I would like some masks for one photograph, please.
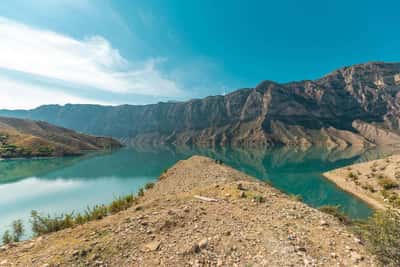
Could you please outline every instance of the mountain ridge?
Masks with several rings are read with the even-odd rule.
[[[42,120],[58,125],[91,134],[112,136],[128,144],[146,143],[214,146],[218,145],[263,146],[280,145],[301,147],[318,146],[339,147],[380,145],[383,140],[374,134],[381,129],[390,132],[390,138],[384,141],[385,145],[398,144],[400,124],[400,63],[369,62],[342,68],[333,71],[319,79],[280,83],[267,80],[263,81],[253,88],[243,88],[232,92],[224,96],[213,96],[181,102],[140,105],[103,106],[97,105],[49,105],[26,111],[0,110],[0,115]]]

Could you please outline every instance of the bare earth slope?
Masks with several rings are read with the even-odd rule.
[[[105,149],[108,148],[117,148],[121,146],[120,143],[111,138],[91,136],[92,135],[81,134],[71,130],[55,126],[45,122],[26,120],[21,119],[0,117],[0,158],[43,156],[52,156],[75,155],[81,154],[84,151]]]
[[[195,156],[187,160],[181,161],[164,173],[154,187],[145,193],[132,208],[101,220],[32,240],[21,243],[14,247],[0,248],[0,262],[5,266],[15,265],[20,266],[58,266],[375,266],[374,262],[354,236],[332,216],[320,212],[288,197],[275,189],[225,165],[217,164],[209,158]]]
[[[386,209],[387,207],[400,208],[400,155],[395,155],[382,159],[370,161],[364,163],[356,164],[341,168],[325,173],[324,176],[334,182],[343,189],[357,196],[377,209]]]

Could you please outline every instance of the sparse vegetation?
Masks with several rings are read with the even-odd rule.
[[[11,235],[9,231],[10,230],[6,230],[3,234],[2,239],[3,244],[10,244],[13,240]]]
[[[12,223],[13,233],[13,241],[15,242],[19,242],[21,238],[24,233],[24,229],[23,224],[21,220],[16,220]]]
[[[144,189],[142,188],[140,188],[138,192],[138,196],[140,197],[144,196]]]
[[[24,229],[23,224],[21,220],[14,220],[12,224],[12,233],[8,230],[7,230],[3,233],[2,240],[3,244],[9,244],[13,242],[19,242],[24,233]]]
[[[154,187],[154,183],[150,182],[145,184],[145,189],[148,190]]]
[[[388,210],[386,211],[381,211],[376,213],[364,223],[360,224],[357,229],[359,233],[366,242],[368,248],[377,258],[383,266],[400,266],[400,215],[398,211],[392,210]]]
[[[395,181],[392,179],[388,178],[384,177],[386,178],[381,178],[378,182],[378,183],[383,189],[388,190],[392,189],[400,187],[399,186],[399,184]]]
[[[289,195],[289,196],[292,200],[302,202],[303,201],[303,197],[302,196],[298,194],[297,195],[291,194],[293,195]]]
[[[341,209],[340,210],[340,205],[325,205],[318,208],[320,211],[334,216],[335,217],[341,222],[345,224],[351,224],[351,221],[348,216],[347,217]]]
[[[257,195],[253,197],[253,200],[258,203],[264,203],[266,201],[264,197],[260,195]]]
[[[90,221],[99,220],[107,216],[129,208],[135,203],[136,198],[132,194],[121,197],[118,197],[108,205],[96,205],[92,207],[88,207],[83,213],[72,213],[62,214],[58,216],[43,215],[36,211],[31,211],[31,220],[32,232],[37,236],[39,236],[83,224]],[[13,222],[12,229],[13,227],[13,235],[7,230],[3,235],[3,243],[7,244],[13,242],[19,242],[24,232],[24,228],[21,219]]]

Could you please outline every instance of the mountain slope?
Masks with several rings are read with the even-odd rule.
[[[302,146],[321,145],[329,147],[368,146],[376,144],[397,144],[400,137],[398,132],[400,125],[400,63],[387,63],[373,62],[339,69],[316,81],[304,81],[281,84],[270,81],[264,81],[255,88],[238,90],[225,96],[214,96],[177,103],[162,103],[140,106],[127,105],[112,107],[89,105],[43,106],[33,110],[23,111],[0,111],[0,115],[38,119],[91,134],[112,136],[129,143],[163,143],[217,145],[236,145],[255,146],[276,144],[292,146]],[[387,132],[387,138],[378,138],[383,134],[382,130]]]
[[[53,156],[76,155],[83,153],[84,151],[105,149],[108,148],[116,148],[121,146],[118,142],[110,138],[90,136],[85,134],[81,134],[67,129],[55,126],[45,122],[27,120],[12,118],[0,117],[0,158],[21,157],[46,156]]]

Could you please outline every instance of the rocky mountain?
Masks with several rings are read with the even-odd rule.
[[[43,156],[53,156],[76,155],[82,154],[85,151],[92,151],[96,150],[117,148],[122,145],[111,138],[92,136],[75,132],[71,130],[55,126],[45,122],[34,121],[21,119],[0,117],[0,158],[28,157]]]
[[[42,120],[90,134],[113,136],[127,143],[168,143],[177,144],[261,146],[280,145],[308,147],[314,145],[320,145],[332,148],[343,148],[351,146],[394,145],[399,143],[400,111],[400,63],[371,62],[339,69],[317,80],[307,80],[282,84],[271,81],[264,81],[254,88],[241,89],[224,96],[214,96],[177,103],[162,103],[140,106],[126,105],[113,107],[109,106],[85,105],[43,106],[36,109],[15,111],[5,110],[0,111],[0,115]]]

